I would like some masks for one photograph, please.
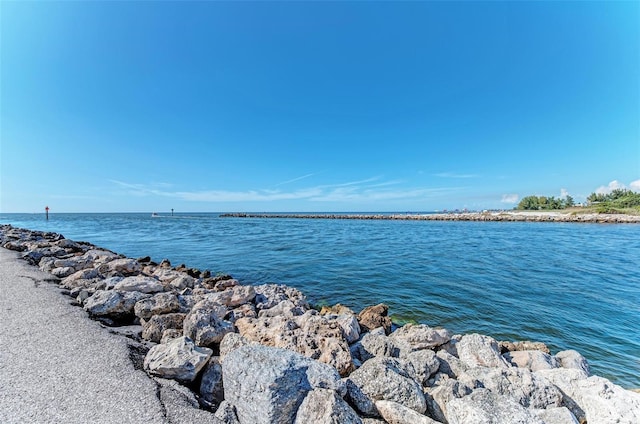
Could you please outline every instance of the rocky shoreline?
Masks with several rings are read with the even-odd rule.
[[[568,350],[552,354],[543,343],[498,341],[481,334],[455,335],[443,328],[409,324],[396,329],[389,318],[386,304],[371,306],[357,313],[341,305],[314,310],[299,289],[273,283],[247,287],[228,275],[214,275],[182,265],[174,268],[167,260],[155,264],[150,258],[131,259],[88,243],[65,239],[62,235],[16,228],[4,224],[0,228],[0,246],[20,252],[26,261],[55,277],[60,288],[92,317],[135,342],[136,352],[131,359],[157,380],[173,379],[192,390],[211,423],[393,423],[547,423],[640,423],[640,394],[625,389],[601,377],[590,375],[588,363],[577,351]]]
[[[640,216],[623,214],[574,213],[535,211],[503,211],[495,212],[474,212],[419,214],[292,214],[276,214],[232,213],[220,214],[221,218],[270,218],[293,219],[346,219],[369,220],[404,220],[437,221],[518,222],[546,222],[614,224],[621,223],[640,223]]]

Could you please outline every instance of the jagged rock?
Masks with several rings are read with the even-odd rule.
[[[196,346],[192,340],[187,337],[181,337],[171,341],[166,344],[160,344],[151,348],[144,359],[144,369],[153,374],[161,377],[174,379],[185,382],[189,382],[193,381],[212,355],[212,350],[207,348]]]
[[[551,408],[535,410],[533,411],[537,416],[543,420],[545,424],[579,424],[579,423],[575,416],[571,412],[568,408],[564,407],[553,407]]]
[[[53,268],[51,271],[51,274],[59,278],[63,278],[67,277],[76,272],[75,268],[69,267],[61,267],[57,268]]]
[[[387,337],[383,327],[379,327],[364,334],[361,339],[351,347],[351,351],[355,357],[364,362],[374,357],[392,357],[397,356],[397,349],[388,336]]]
[[[174,280],[179,277],[183,276],[183,274],[170,268],[170,264],[168,268],[160,266],[154,269],[151,275],[156,278],[163,283],[170,284]]]
[[[230,351],[222,363],[225,400],[235,407],[238,419],[241,424],[280,424],[289,424],[293,422],[297,411],[307,393],[318,388],[329,389],[341,396],[345,394],[345,386],[335,369],[319,362],[312,360],[292,351],[259,345],[249,345]]]
[[[440,363],[439,369],[438,371],[447,375],[452,378],[458,378],[458,376],[463,374],[467,372],[471,367],[465,363],[455,356],[451,354],[445,350],[441,350],[436,353],[436,355]]]
[[[546,379],[541,377],[527,369],[511,367],[512,368],[493,368],[489,369],[476,367],[468,370],[466,374],[471,377],[473,381],[480,382],[479,386],[489,389],[495,393],[506,396],[511,397],[525,407],[543,409],[549,407],[556,407],[561,405],[562,399],[562,394],[557,388]]]
[[[307,309],[298,306],[289,300],[283,300],[271,308],[259,310],[258,315],[259,318],[280,317],[285,317],[294,318],[292,317],[303,315]]]
[[[136,302],[149,296],[148,294],[133,291],[101,290],[97,290],[92,296],[88,298],[84,304],[84,309],[91,315],[97,317],[107,317],[118,320],[132,317],[134,312],[134,306]]]
[[[536,372],[549,380],[561,390],[564,396],[563,402],[580,422],[585,420],[589,423],[607,424],[612,423],[640,423],[640,394],[625,389],[604,378],[596,376],[586,377],[586,373],[582,370],[569,368],[559,368],[550,370],[543,370]]]
[[[519,424],[545,424],[542,420],[535,415],[532,411],[525,408],[511,398],[506,396],[501,395],[484,388],[480,388],[475,390],[470,394],[464,397],[451,399],[447,406],[447,414],[446,418],[449,424],[496,424],[500,423]]]
[[[472,388],[454,379],[449,379],[440,383],[439,385],[426,389],[425,396],[428,412],[430,416],[440,422],[446,423],[447,409],[447,405],[452,399],[464,397],[472,392]]]
[[[574,350],[567,350],[556,353],[555,358],[558,360],[561,367],[571,369],[576,369],[584,371],[588,375],[590,375],[590,368],[588,363],[586,359],[578,352]]]
[[[404,368],[414,380],[423,386],[427,385],[427,383],[430,377],[437,372],[440,366],[440,362],[433,350],[418,350],[405,354],[400,360],[400,362]]]
[[[225,400],[219,406],[214,415],[214,416],[225,424],[241,424],[238,419],[236,413],[235,407]]]
[[[148,320],[154,315],[165,314],[180,311],[180,304],[177,297],[174,293],[167,292],[163,292],[154,295],[154,296],[144,299],[136,303],[134,309],[135,315],[142,319]]]
[[[98,269],[99,272],[104,275],[111,274],[121,274],[125,276],[128,276],[140,273],[142,270],[140,263],[134,259],[126,258],[121,258],[119,259],[114,259],[99,266]]]
[[[541,342],[523,341],[500,341],[498,342],[500,349],[501,353],[511,352],[516,351],[525,351],[538,350],[544,352],[542,353],[550,354],[550,350],[548,348],[545,344]]]
[[[79,270],[72,274],[68,276],[61,281],[61,285],[68,288],[73,287],[73,282],[80,280],[86,280],[93,279],[99,277],[99,274],[97,270],[92,268],[83,269]]]
[[[256,308],[260,310],[272,308],[282,301],[287,300],[291,301],[296,306],[301,308],[305,311],[310,308],[305,295],[300,291],[294,288],[283,285],[271,284],[265,284],[254,287],[256,295],[255,300]]]
[[[240,334],[248,340],[257,342],[264,345],[292,350],[330,365],[337,369],[341,375],[347,375],[354,367],[348,344],[344,338],[341,327],[334,321],[330,321],[313,311],[308,311],[303,315],[295,318],[279,316],[256,318],[241,318],[236,321],[236,325]]]
[[[442,345],[450,341],[452,336],[451,332],[445,329],[432,328],[426,325],[422,324],[417,325],[413,324],[407,324],[395,330],[389,337],[400,350],[399,356],[412,351],[427,349],[432,349]]]
[[[254,305],[249,303],[250,304],[245,304],[238,307],[230,311],[228,320],[231,322],[234,322],[241,318],[249,317],[250,318],[257,318],[257,312]]]
[[[219,405],[224,399],[224,394],[222,374],[222,367],[218,357],[211,357],[203,372],[199,390],[201,397],[209,403],[215,405]]]
[[[360,327],[356,317],[354,314],[342,314],[340,315],[325,315],[326,318],[330,320],[335,320],[339,324],[343,331],[344,336],[346,340],[349,344],[356,342],[360,337]]]
[[[185,314],[179,313],[169,313],[171,314],[154,315],[147,321],[145,321],[143,325],[142,338],[146,340],[158,343],[162,340],[164,332],[169,329],[182,329],[185,316]]]
[[[221,341],[226,334],[234,331],[234,327],[231,323],[220,318],[216,309],[203,307],[197,308],[194,305],[194,309],[185,317],[183,329],[185,336],[189,337],[199,346],[210,346]]]
[[[388,306],[385,304],[377,304],[379,305],[370,306],[363,309],[358,315],[358,321],[362,331],[367,332],[379,327],[383,327],[387,335],[390,334],[392,322],[388,316]]]
[[[220,353],[219,360],[222,362],[227,354],[232,351],[240,347],[245,346],[252,344],[251,342],[237,333],[227,333],[223,338],[221,342],[219,347]]]
[[[500,355],[500,351],[496,340],[488,336],[477,334],[469,334],[463,336],[456,345],[456,349],[458,354],[458,358],[471,367],[483,366],[481,367],[510,367],[506,360]]]
[[[359,411],[368,416],[378,416],[379,414],[373,403],[378,400],[389,400],[397,402],[420,413],[424,413],[426,409],[426,402],[420,385],[413,380],[397,359],[384,357],[376,357],[367,361],[347,378],[348,395],[352,403]]]
[[[377,410],[387,423],[392,424],[439,424],[429,417],[419,413],[396,402],[383,400],[379,400],[375,402]]]
[[[346,306],[339,303],[331,306],[322,306],[320,313],[322,315],[349,315],[356,316],[355,311]]]
[[[306,424],[310,423],[319,424],[362,424],[362,420],[354,410],[334,390],[319,388],[309,391],[297,411],[294,424]]]
[[[237,285],[220,292],[215,292],[206,296],[208,300],[214,301],[222,305],[232,308],[251,302],[256,296],[255,289],[251,286],[247,286]]]
[[[159,281],[149,277],[141,276],[133,276],[124,278],[114,286],[115,290],[126,291],[133,291],[145,293],[156,293],[161,292],[165,289]]]
[[[160,343],[162,344],[166,344],[170,341],[183,336],[183,332],[182,328],[178,329],[172,329],[170,328],[163,331],[162,336]]]
[[[186,288],[193,288],[197,280],[191,276],[187,275],[180,275],[175,278],[169,281],[168,285],[170,289],[177,290],[182,290]]]
[[[558,368],[560,365],[559,361],[555,358],[539,350],[531,350],[527,351],[514,351],[508,352],[502,355],[510,364],[517,367],[529,369],[531,371],[537,371],[543,369],[547,369]]]

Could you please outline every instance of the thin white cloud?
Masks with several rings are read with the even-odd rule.
[[[568,191],[564,188],[561,188],[560,193],[560,197],[563,198],[564,198],[570,195]]]
[[[279,183],[274,186],[276,187],[287,184],[305,179],[313,176],[317,174],[318,173],[311,173],[295,178],[285,181]]]
[[[517,203],[519,199],[519,195],[517,194],[504,194],[502,197],[501,202],[504,203],[513,204]]]
[[[630,183],[629,186],[632,190],[636,191],[640,191],[640,179],[638,180],[636,180]]]
[[[434,174],[434,176],[442,178],[456,178],[461,179],[476,178],[480,177],[476,174],[464,174],[452,172],[441,172],[443,173],[438,173]]]
[[[147,196],[152,195],[176,198],[187,201],[216,203],[233,202],[266,202],[288,200],[306,200],[316,202],[366,202],[388,200],[413,199],[432,196],[459,190],[455,187],[433,188],[393,188],[402,182],[398,180],[380,181],[382,177],[373,177],[362,180],[304,188],[291,191],[272,189],[249,190],[243,191],[215,190],[193,191],[167,191],[153,185],[135,184],[114,180],[109,181],[127,190],[127,194],[135,196]]]

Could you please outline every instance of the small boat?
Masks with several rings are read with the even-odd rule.
[[[160,216],[156,213],[154,211],[151,215],[151,217],[158,217]]]

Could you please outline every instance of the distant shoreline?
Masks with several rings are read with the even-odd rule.
[[[493,211],[489,212],[461,212],[449,213],[415,214],[408,213],[404,214],[316,214],[250,213],[225,213],[220,215],[221,218],[269,218],[292,219],[349,219],[372,220],[412,220],[445,221],[512,222],[535,222],[592,223],[614,224],[619,223],[640,223],[640,216],[624,214],[609,214],[587,213],[540,211]]]

